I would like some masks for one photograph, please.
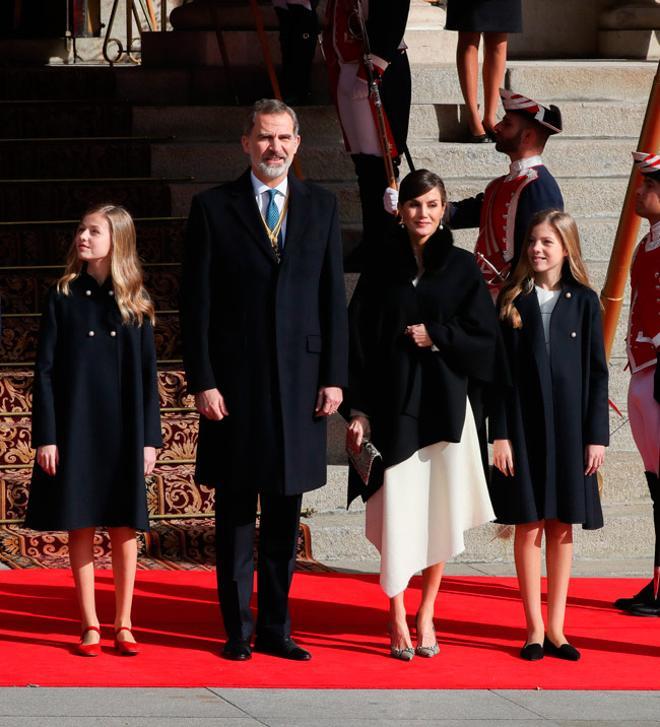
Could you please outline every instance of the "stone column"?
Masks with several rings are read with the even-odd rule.
[[[599,53],[601,57],[653,60],[660,60],[660,0],[615,0],[603,11],[599,19]]]

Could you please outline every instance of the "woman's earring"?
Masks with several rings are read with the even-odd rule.
[[[439,228],[441,231],[444,227],[442,222],[440,222],[439,227]]]

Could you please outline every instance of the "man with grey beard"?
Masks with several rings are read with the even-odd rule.
[[[188,388],[201,415],[195,479],[216,488],[216,539],[218,592],[227,639],[221,655],[240,662],[251,658],[253,629],[257,632],[253,650],[300,661],[310,660],[310,653],[292,641],[288,597],[294,567],[302,494],[326,484],[326,420],[339,406],[347,379],[347,321],[337,200],[329,191],[287,174],[300,143],[296,113],[280,101],[265,99],[256,103],[248,117],[241,142],[251,166],[239,179],[195,196],[188,221],[181,291],[181,314],[184,361]],[[250,604],[253,588],[255,523],[258,498],[260,505],[258,560],[258,611],[255,630]]]

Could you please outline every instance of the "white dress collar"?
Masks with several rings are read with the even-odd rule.
[[[288,179],[286,176],[280,184],[273,188],[268,186],[256,177],[251,170],[251,181],[255,196],[259,196],[271,189],[275,189],[286,198],[288,190]]]
[[[651,226],[647,241],[645,247],[645,251],[649,252],[656,249],[656,248],[660,247],[660,222],[658,222]]]
[[[508,180],[516,179],[526,173],[530,168],[543,165],[542,156],[536,155],[534,156],[528,157],[513,161],[510,165],[509,173],[506,178]]]

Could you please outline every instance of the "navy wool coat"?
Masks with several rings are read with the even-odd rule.
[[[35,461],[27,515],[27,526],[39,530],[67,530],[96,526],[148,528],[143,451],[145,446],[162,447],[154,335],[148,320],[141,326],[123,324],[109,278],[102,287],[83,271],[70,285],[70,295],[59,294],[53,287],[49,292],[42,318],[34,379],[32,422],[32,447],[56,443],[59,453],[59,464],[55,477],[49,477]]]
[[[550,355],[547,355],[540,309],[535,291],[518,296],[514,303],[520,314],[523,325],[521,329],[513,329],[508,323],[502,322],[502,332],[513,384],[511,389],[503,388],[499,403],[490,417],[490,439],[511,439],[516,476],[507,477],[493,467],[490,488],[493,506],[499,522],[514,524],[533,522],[544,519],[557,519],[565,523],[580,523],[586,529],[602,528],[603,519],[595,474],[585,478],[584,450],[587,444],[609,445],[608,404],[608,370],[604,352],[600,304],[595,292],[571,280],[565,280],[550,322]]]
[[[279,265],[260,218],[248,170],[239,179],[196,195],[193,201],[187,229],[181,300],[184,364],[190,394],[218,387],[225,400],[230,415],[217,422],[200,417],[196,475],[199,482],[226,487],[292,495],[315,489],[326,483],[326,419],[314,416],[318,388],[347,385],[348,331],[338,210],[335,196],[317,185],[289,177],[289,201],[285,245]]]

